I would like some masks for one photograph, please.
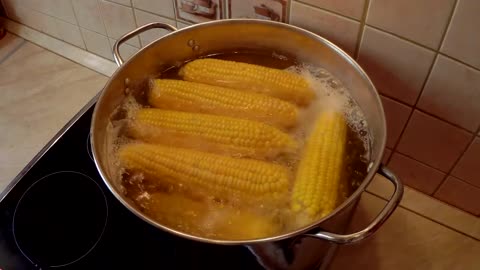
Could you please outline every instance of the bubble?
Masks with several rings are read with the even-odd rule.
[[[351,130],[360,138],[366,150],[364,156],[365,158],[369,157],[370,135],[368,129],[368,124],[362,111],[359,106],[350,94],[349,90],[342,84],[340,80],[336,78],[326,70],[320,67],[306,64],[303,64],[287,68],[288,71],[296,73],[304,77],[317,95],[317,99],[306,109],[301,112],[300,122],[300,126],[306,126],[303,130],[297,132],[297,138],[299,133],[302,134],[308,133],[315,118],[322,110],[333,110],[343,113]]]

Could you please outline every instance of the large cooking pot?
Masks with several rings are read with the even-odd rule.
[[[119,67],[107,83],[95,107],[91,127],[91,143],[95,162],[99,173],[110,190],[121,203],[137,216],[156,227],[179,236],[199,241],[218,244],[255,244],[280,240],[300,236],[312,237],[342,244],[356,242],[373,234],[389,217],[400,202],[403,192],[403,185],[388,169],[380,165],[385,146],[386,134],[386,126],[384,112],[376,89],[366,74],[352,58],[332,43],[315,34],[297,27],[281,23],[249,19],[215,21],[195,25],[179,30],[164,23],[152,23],[142,26],[118,39],[114,47],[114,56]],[[111,124],[111,116],[115,109],[124,99],[128,91],[145,82],[153,76],[157,75],[166,68],[199,56],[238,49],[267,49],[294,56],[300,61],[323,67],[339,79],[348,89],[365,114],[371,136],[371,154],[368,174],[354,193],[334,211],[309,226],[267,238],[238,241],[211,239],[185,233],[159,223],[141,212],[132,201],[122,194],[122,188],[115,171],[110,168],[112,156],[108,149],[107,127]],[[380,213],[365,229],[351,234],[345,234],[323,231],[324,225],[347,209],[351,209],[358,200],[377,172],[385,176],[395,187],[393,195]],[[125,63],[119,53],[119,46],[127,40],[145,31],[154,28],[166,29],[171,32],[140,50]]]

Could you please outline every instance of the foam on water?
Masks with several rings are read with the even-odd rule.
[[[315,119],[322,111],[333,111],[340,112],[344,115],[348,125],[353,132],[358,135],[358,137],[363,143],[366,150],[363,158],[368,159],[369,155],[369,136],[368,127],[365,120],[365,116],[358,105],[352,97],[349,91],[342,83],[326,70],[322,68],[312,65],[302,64],[287,68],[286,70],[292,72],[299,74],[307,80],[312,90],[316,93],[317,97],[315,101],[311,103],[308,107],[302,110],[299,119],[300,123],[299,128],[296,132],[298,137],[302,137],[309,134]]]

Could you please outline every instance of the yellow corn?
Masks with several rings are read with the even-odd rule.
[[[243,119],[222,116],[155,109],[140,109],[136,115],[130,130],[130,134],[134,137],[152,143],[160,143],[184,147],[237,156],[260,157],[267,157],[274,156],[282,152],[292,151],[296,146],[296,142],[287,134],[272,126],[259,122]]]
[[[158,79],[154,81],[153,86],[149,94],[149,103],[153,106],[158,108],[194,112],[208,113],[212,114],[230,116],[260,121],[281,127],[290,127],[296,125],[298,110],[294,104],[275,98],[265,95],[240,91],[231,89],[192,82],[177,80]]]
[[[221,199],[234,201],[246,198],[250,201],[255,200],[267,201],[281,199],[288,193],[289,179],[288,171],[285,167],[278,165],[251,159],[242,159],[197,151],[189,149],[147,144],[129,144],[120,149],[119,156],[122,166],[134,172],[141,172],[148,178],[169,186],[173,188],[185,188],[192,192]]]
[[[237,89],[253,91],[265,94],[302,105],[308,104],[315,96],[314,92],[310,88],[308,82],[300,75],[282,70],[244,63],[208,58],[210,59],[198,59],[188,63],[180,70],[179,74],[185,80],[220,86]]]
[[[324,216],[330,213],[336,207],[339,202],[338,196],[341,182],[345,153],[347,125],[344,117],[341,113],[332,111],[328,111],[321,113],[315,124],[314,129],[308,139],[304,151],[297,173],[293,190],[291,206],[293,211],[305,213],[310,220]]]
[[[200,236],[225,240],[244,240],[272,236],[279,232],[279,225],[273,222],[273,218],[250,212],[245,209],[238,209],[233,207],[209,200],[205,201],[199,201],[191,199],[183,194],[175,193],[163,193],[158,192],[146,196],[141,199],[141,204],[145,206],[145,213],[154,219],[165,225],[172,227],[181,231],[193,234]]]

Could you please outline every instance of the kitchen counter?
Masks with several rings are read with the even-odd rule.
[[[86,68],[11,34],[7,34],[7,38],[0,41],[0,92],[2,96],[0,100],[0,126],[2,130],[0,136],[0,191],[6,186],[34,156],[96,93],[102,89],[108,78]]]
[[[98,73],[64,58],[10,33],[7,38],[0,42],[0,91],[3,97],[0,101],[0,126],[3,130],[0,134],[0,191],[4,188],[15,176],[64,124],[102,88],[108,78]],[[435,270],[442,269],[455,270],[480,269],[480,219],[407,187],[401,205],[373,237],[359,244],[340,247],[330,268],[334,270],[347,269],[389,270],[402,269],[410,269]],[[350,231],[361,229],[380,211],[391,193],[392,188],[381,176],[377,176],[363,196],[351,223]],[[47,46],[44,39],[42,46]]]

